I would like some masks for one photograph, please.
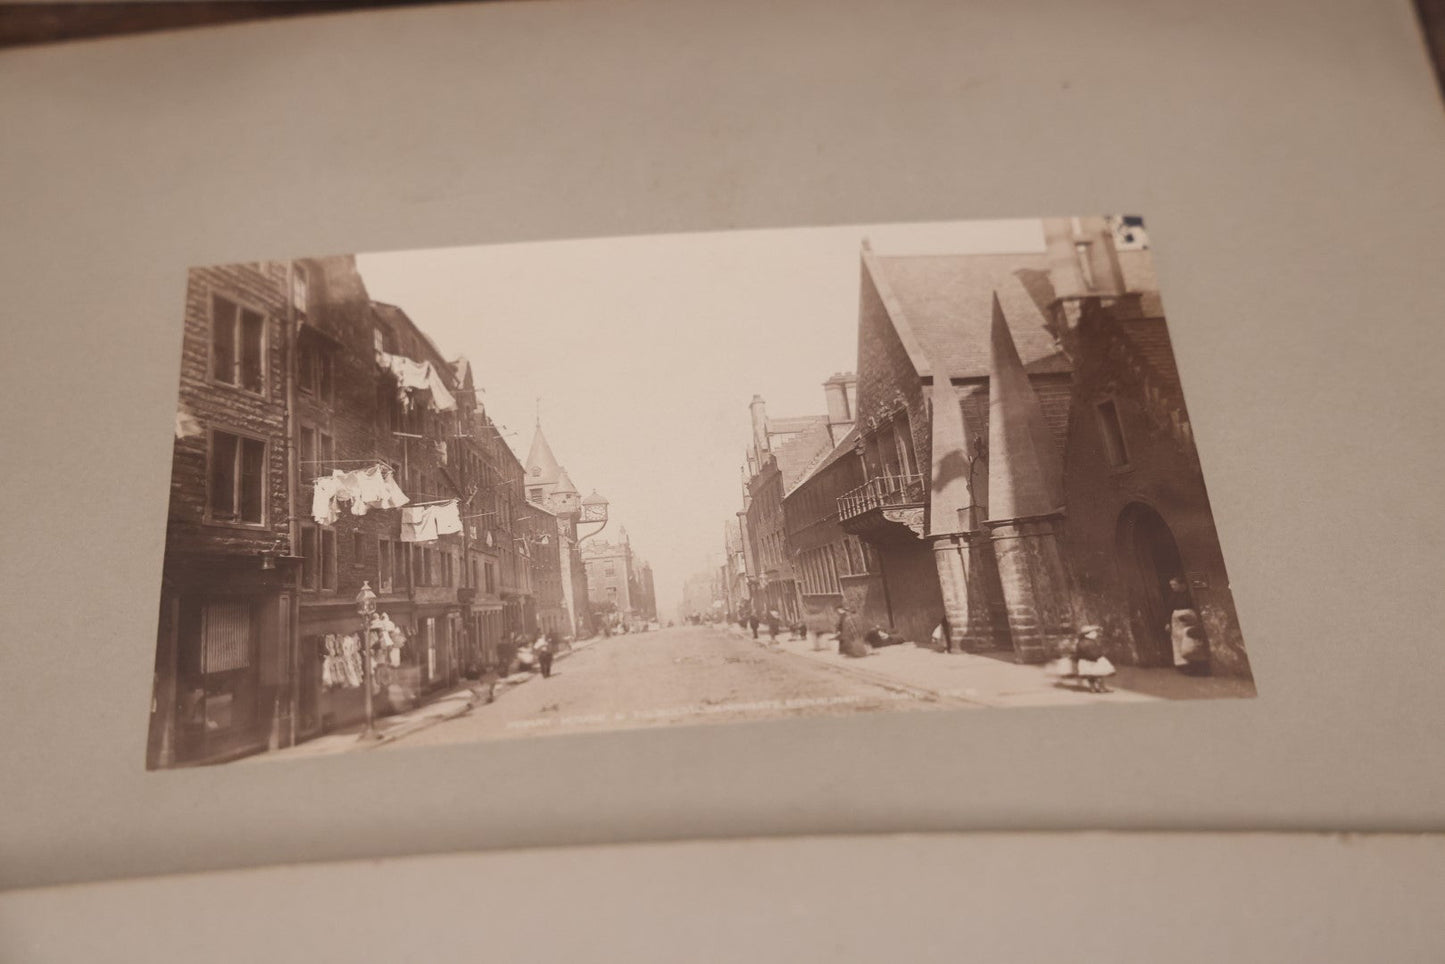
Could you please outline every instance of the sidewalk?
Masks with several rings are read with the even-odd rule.
[[[530,680],[540,674],[535,670],[524,670],[496,681],[489,701],[486,684],[477,682],[462,686],[438,696],[411,710],[376,719],[375,727],[381,738],[361,743],[359,737],[364,728],[364,724],[356,724],[283,749],[243,758],[242,762],[305,758],[379,747],[428,727],[466,714],[474,708],[494,701],[507,691]],[[588,647],[603,637],[598,636],[574,644],[553,657],[555,664]]]
[[[789,639],[781,634],[777,643],[771,645],[765,632],[761,632],[757,644],[771,651],[813,661],[832,670],[892,688],[913,692],[922,698],[982,706],[1051,706],[1149,702],[1170,699],[1247,698],[1256,694],[1252,682],[1228,677],[1187,677],[1170,668],[1119,667],[1116,675],[1107,680],[1110,692],[1100,694],[1063,684],[1046,675],[1041,666],[1015,664],[1007,654],[947,654],[909,642],[880,648],[864,658],[848,658],[838,653],[836,641],[826,636],[819,639],[822,650],[815,650],[813,641]],[[751,641],[751,632],[731,623],[727,630]]]

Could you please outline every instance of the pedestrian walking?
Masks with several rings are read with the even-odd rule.
[[[1109,692],[1104,682],[1106,678],[1115,674],[1116,670],[1104,654],[1101,638],[1102,632],[1101,627],[1094,625],[1088,625],[1080,628],[1077,650],[1077,673],[1092,692]]]
[[[778,634],[781,623],[781,618],[777,610],[770,610],[767,615],[767,625],[771,644],[776,644],[778,640]]]
[[[1081,683],[1091,692],[1110,692],[1104,681],[1117,673],[1112,663],[1105,655],[1102,644],[1102,629],[1096,625],[1087,625],[1080,628],[1077,635],[1064,640],[1059,649],[1060,656],[1046,666],[1045,671],[1050,675],[1073,686]]]
[[[750,612],[747,621],[752,634],[753,639],[758,639],[758,630],[760,623],[758,615],[754,612]]]
[[[533,646],[543,678],[548,678],[551,674],[554,655],[553,647],[547,636],[540,636]]]

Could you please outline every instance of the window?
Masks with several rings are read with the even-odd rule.
[[[1096,407],[1107,460],[1112,468],[1120,468],[1128,465],[1128,454],[1124,439],[1122,424],[1114,400],[1107,400],[1100,403]]]
[[[202,610],[201,672],[207,674],[248,668],[251,662],[252,636],[252,614],[250,605],[245,602],[226,601],[207,604]]]
[[[250,525],[264,525],[266,442],[241,436],[214,429],[211,433],[208,506],[209,520]]]
[[[263,392],[265,375],[264,353],[265,345],[265,321],[263,315],[218,295],[212,295],[212,376],[216,381],[257,393]]]
[[[292,302],[298,320],[304,320],[307,313],[309,280],[306,265],[297,263],[293,265],[292,288]]]
[[[335,592],[338,587],[337,558],[337,544],[335,531],[323,528],[320,532],[320,590]]]
[[[298,348],[298,387],[301,392],[314,396],[318,400],[327,404],[332,403],[334,366],[332,353],[316,346],[309,339]]]
[[[303,482],[310,481],[320,476],[328,475],[335,456],[334,437],[311,426],[302,425],[299,431],[299,444],[301,456],[300,476]]]
[[[300,535],[300,553],[302,557],[301,570],[301,588],[307,590],[317,589],[318,581],[319,543],[318,536],[319,531],[316,527],[302,525]]]
[[[335,591],[337,586],[336,532],[331,530],[303,524],[301,528],[301,589]]]
[[[321,474],[317,464],[316,429],[306,426],[301,426],[299,434],[301,457],[303,467],[301,473],[303,479],[310,479]]]
[[[382,539],[378,541],[378,561],[377,580],[378,592],[387,593],[394,591],[396,580],[394,545],[390,540]]]
[[[496,590],[496,582],[495,567],[489,562],[484,564],[485,582],[485,590],[490,594],[495,594]]]
[[[353,566],[359,566],[364,565],[365,545],[365,539],[364,534],[359,530],[355,530],[352,534],[351,556]]]

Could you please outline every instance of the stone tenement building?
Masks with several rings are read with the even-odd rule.
[[[588,593],[594,612],[601,614],[614,614],[622,618],[640,617],[652,618],[656,615],[645,610],[648,600],[639,589],[637,568],[640,560],[636,559],[625,528],[621,528],[616,539],[612,541],[600,539],[584,543],[581,552],[586,568]],[[647,592],[652,591],[649,578]]]
[[[753,440],[746,456],[747,471],[742,519],[749,551],[744,554],[751,607],[759,616],[774,610],[789,624],[800,621],[804,612],[797,579],[795,548],[788,543],[784,513],[784,498],[827,456],[852,426],[856,380],[851,374],[836,374],[824,384],[828,410],[826,415],[779,418],[768,417],[764,399],[756,394],[749,405]]]
[[[290,549],[293,537],[288,449],[292,265],[270,262],[197,269],[189,273],[185,298],[178,413],[161,593],[148,764],[152,767],[205,759],[221,759],[277,744],[294,724],[294,702],[283,669],[293,663],[297,562]]]
[[[466,360],[448,360],[400,308],[371,301],[351,257],[199,268],[189,273],[148,758],[150,768],[217,761],[291,744],[362,718],[361,688],[323,679],[331,644],[362,629],[354,598],[365,582],[407,642],[399,665],[389,665],[374,700],[380,715],[408,705],[493,658],[502,632],[533,628],[531,562],[518,552],[522,470],[479,405]],[[403,543],[399,510],[344,511],[328,522],[313,518],[313,482],[332,473],[385,464],[412,502],[457,500],[464,531],[421,543]],[[403,404],[398,382],[382,365],[383,354],[431,364],[435,389],[411,393],[415,404]]]
[[[564,635],[585,636],[591,633],[591,619],[586,566],[579,550],[579,523],[582,518],[583,500],[565,468],[560,465],[544,433],[539,419],[536,425],[526,464],[526,496],[529,502],[542,507],[554,517],[557,564],[560,572],[553,591],[557,598],[556,630]]]
[[[1245,675],[1249,670],[1147,249],[1119,250],[1105,218],[1044,221],[1047,251],[1037,254],[886,258],[863,246],[859,331],[858,451],[864,481],[837,500],[841,528],[868,541],[878,554],[894,626],[910,639],[925,640],[946,614],[953,641],[970,650],[1010,649],[1022,661],[1043,661],[1080,623],[1101,623],[1111,659],[1138,665],[1170,665],[1165,594],[1171,576],[1185,579],[1206,626],[1218,671]]]

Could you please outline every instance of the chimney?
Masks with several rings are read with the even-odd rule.
[[[836,373],[823,384],[825,394],[827,415],[830,426],[850,425],[857,419],[853,408],[853,401],[851,389],[856,385],[856,377],[850,374]]]
[[[767,428],[767,420],[765,402],[760,395],[755,394],[750,404],[750,410],[755,453],[760,463],[770,451]]]
[[[1105,217],[1045,218],[1043,224],[1051,282],[1059,299],[1066,300],[1090,297],[1115,297],[1123,294],[1125,289],[1112,234]]]

